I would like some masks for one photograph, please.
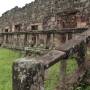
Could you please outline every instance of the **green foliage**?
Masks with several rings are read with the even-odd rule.
[[[76,90],[90,90],[90,86],[85,84],[81,84],[80,86],[75,89]]]
[[[89,85],[86,89],[86,90],[90,90],[90,86]]]

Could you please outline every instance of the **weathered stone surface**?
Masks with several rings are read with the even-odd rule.
[[[21,58],[23,59],[20,59],[15,62],[14,61],[13,68],[13,90],[44,90],[44,66],[40,63],[32,59],[29,59],[29,60],[25,58]]]
[[[85,1],[79,0],[80,1],[72,0],[63,0],[65,1],[59,0],[35,0],[35,1],[31,3],[24,6],[25,7],[20,8],[16,6],[16,7],[10,10],[9,10],[3,14],[2,15],[0,18],[0,32],[4,32],[9,33],[13,32],[15,33],[14,37],[9,35],[5,35],[5,38],[4,36],[1,38],[4,38],[0,44],[2,44],[2,46],[6,46],[10,48],[15,48],[19,49],[24,48],[24,44],[27,45],[33,46],[36,44],[34,43],[41,44],[36,42],[38,41],[35,39],[39,39],[42,35],[37,35],[32,33],[32,35],[28,36],[27,34],[25,39],[23,35],[19,35],[14,32],[28,32],[26,31],[34,32],[39,30],[42,31],[47,31],[58,30],[58,31],[62,29],[63,28],[76,28],[76,27],[80,28],[84,27],[88,27],[90,22],[89,20],[89,16],[88,14],[90,10],[88,10],[90,5],[89,4],[89,0],[83,0]],[[47,35],[43,35],[43,39],[42,37],[39,41],[41,41],[48,49],[49,44],[52,43],[52,46],[49,48],[52,48],[54,46],[59,46],[59,44],[62,44],[61,41],[64,41],[60,39],[64,38],[65,40],[66,36],[66,34],[64,37],[59,35],[55,35],[55,38],[51,39],[50,35],[46,36]],[[47,46],[45,42],[48,42]],[[12,41],[13,39],[14,43],[10,41]],[[55,42],[53,46],[53,43],[55,41],[57,42]],[[47,38],[48,38],[48,40],[44,39]],[[18,47],[16,45],[17,43]],[[36,40],[31,40],[34,39]],[[49,40],[50,40],[52,41],[48,41]],[[22,42],[25,41],[27,42]],[[21,42],[20,44],[18,43]],[[12,43],[13,45],[10,44]],[[84,9],[85,8],[87,9]]]
[[[44,68],[47,69],[53,65],[58,62],[62,59],[64,58],[65,54],[64,52],[56,50],[54,50],[50,51],[48,54],[41,56],[43,57],[38,58],[38,60],[42,63],[44,63],[42,64],[46,67]]]
[[[72,12],[76,9],[80,10],[82,15],[82,12],[87,12],[85,11],[89,12],[89,5],[90,7],[89,2],[89,0],[83,0],[85,1],[79,0],[80,1],[76,0],[78,1],[74,0],[64,0],[66,1],[59,0],[61,1],[55,0],[45,0],[47,1],[41,0],[35,0],[35,1],[31,3],[26,5],[22,8],[17,7],[17,6],[14,8],[10,10],[9,10],[3,14],[2,13],[2,17],[0,17],[0,31],[6,32],[5,31],[5,29],[8,29],[11,33],[11,31],[15,31],[15,30],[14,26],[17,25],[21,25],[21,30],[19,31],[26,31],[31,28],[31,25],[39,25],[39,29],[41,28],[42,30],[44,26],[47,26],[44,29],[46,28],[50,30],[50,29],[54,29],[57,28],[57,24],[56,26],[57,20],[61,21],[59,20],[60,18],[57,19],[56,14],[59,13],[64,12],[62,11],[66,12],[66,11],[70,13],[71,12]],[[88,7],[88,8],[85,9],[87,10],[82,11],[84,7]],[[71,15],[72,16],[68,15],[71,16],[67,19],[69,20],[69,18],[74,15]],[[44,23],[45,25],[43,25]]]
[[[90,36],[88,33],[87,36],[85,36],[86,35],[86,32],[89,33],[90,31],[86,31],[86,32],[84,32],[84,33],[80,34],[80,36],[77,36],[78,41],[76,41],[76,39],[72,39],[72,40],[71,39],[69,43],[71,43],[72,42],[72,40],[77,42],[75,42],[69,46],[68,46],[63,50],[63,48],[61,50],[63,50],[64,52],[61,51],[53,50],[49,52],[48,54],[45,55],[40,57],[40,58],[37,58],[37,59],[31,59],[31,60],[28,60],[28,59],[22,59],[20,61],[17,61],[14,63],[13,70],[14,72],[13,72],[13,81],[14,83],[13,83],[13,88],[14,90],[43,90],[44,88],[42,88],[44,84],[44,70],[49,68],[48,68],[57,62],[61,60],[62,63],[61,63],[62,65],[61,65],[61,74],[62,74],[62,77],[61,77],[62,83],[61,84],[63,85],[61,86],[61,90],[72,90],[73,89],[73,86],[75,87],[80,84],[79,84],[83,80],[83,77],[85,74],[86,73],[85,59],[87,58],[85,57],[86,56],[85,54],[86,54],[86,50],[88,50],[86,49],[86,44],[87,44],[86,39]],[[71,55],[72,55],[72,53],[76,53],[77,56],[77,64],[78,64],[78,68],[77,70],[72,77],[70,77],[70,79],[69,79],[66,77],[66,66],[68,65],[66,64],[66,59]],[[66,54],[69,54],[68,57],[66,57]],[[82,38],[82,37],[84,35],[85,37]],[[66,46],[67,44],[62,47]],[[73,50],[74,52],[71,52]],[[89,73],[87,75],[89,75]],[[66,83],[65,81],[67,81]],[[34,85],[32,86],[32,84]],[[71,49],[71,48],[73,48]],[[77,50],[75,51],[75,50]],[[68,52],[69,51],[69,53]],[[36,60],[38,60],[36,61]],[[35,80],[35,82],[34,81]],[[27,87],[29,87],[27,88]],[[60,50],[60,49],[59,49]],[[64,59],[64,60],[63,60]],[[67,80],[68,80],[68,81]],[[39,82],[38,82],[39,81]],[[64,83],[65,82],[65,83]],[[37,87],[36,87],[37,86]],[[38,88],[39,87],[39,88]]]
[[[77,33],[79,33],[83,32],[87,30],[87,28],[67,28],[69,29],[54,30],[48,30],[42,31],[38,30],[40,31],[34,30],[36,31],[19,32],[12,32],[4,33],[0,33],[0,44],[5,47],[17,49],[22,50],[26,49],[24,48],[26,47],[35,48],[33,47],[37,48],[50,49],[52,49],[58,47],[64,43],[69,41],[73,36],[72,35],[70,39],[69,36],[70,34],[76,36]]]

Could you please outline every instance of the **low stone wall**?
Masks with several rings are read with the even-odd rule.
[[[56,63],[60,61],[61,63],[61,69],[60,67],[61,74],[60,72],[61,77],[59,90],[72,90],[78,86],[83,79],[86,74],[90,71],[87,72],[86,63],[85,65],[86,57],[86,50],[88,39],[90,35],[90,30],[87,31],[83,33],[79,35],[81,36],[77,36],[77,38],[74,38],[62,46],[59,47],[58,50],[53,50],[49,52],[49,53],[42,56],[38,58],[34,58],[30,59],[26,58],[23,58],[14,62],[13,69],[13,90],[44,90],[44,71]],[[67,64],[66,59],[67,61],[69,57],[73,55],[74,54],[75,54],[77,63],[78,64],[78,68],[74,74],[68,81],[66,70],[67,70]],[[87,32],[87,37],[86,35]],[[88,75],[90,74],[87,74]]]
[[[44,90],[44,67],[41,63],[36,61],[37,60],[29,59],[29,60],[25,58],[24,58],[20,59],[20,60],[15,62],[13,66],[13,90]]]

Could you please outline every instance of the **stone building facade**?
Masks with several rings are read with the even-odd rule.
[[[90,22],[89,11],[89,7],[90,5],[89,0],[35,0],[35,1],[28,4],[21,8],[17,7],[14,8],[4,13],[0,18],[0,45],[10,47],[22,46],[24,47],[25,45],[32,46],[37,45],[35,46],[42,44],[42,43],[47,46],[47,45],[51,45],[51,43],[55,43],[51,46],[58,46],[65,41],[66,41],[66,37],[68,40],[70,35],[67,35],[69,36],[58,34],[50,34],[48,33],[47,35],[47,31],[52,31],[52,33],[53,33],[53,30],[59,30],[59,31],[63,29],[64,28],[79,28],[88,27]],[[23,32],[27,32],[26,34]]]

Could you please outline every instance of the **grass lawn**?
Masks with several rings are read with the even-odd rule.
[[[12,90],[12,65],[13,61],[20,57],[21,56],[19,52],[8,50],[9,49],[4,49],[0,48],[0,90]],[[59,83],[60,72],[59,74],[60,67],[60,63],[58,63],[56,64],[49,69],[48,74],[48,78],[45,82],[45,90],[55,90],[55,88],[57,85],[57,83]],[[77,66],[76,67],[76,63],[74,59],[70,59],[69,62],[66,63],[68,63],[67,68],[68,66],[67,70],[67,74],[68,74],[72,73]],[[86,90],[90,90],[90,86],[89,88],[88,86]],[[78,90],[82,90],[84,89],[80,89]]]
[[[0,48],[0,90],[12,90],[12,64],[15,59],[16,61],[16,58],[20,57],[20,53],[18,52],[13,51],[6,49],[4,49]]]
[[[59,82],[60,78],[60,63],[58,63],[56,64],[49,69],[48,74],[48,78],[45,82],[45,90],[55,90],[56,86],[61,82]],[[77,65],[75,60],[73,59],[69,59],[67,63],[67,74],[69,74],[74,73],[72,72],[76,69]]]

